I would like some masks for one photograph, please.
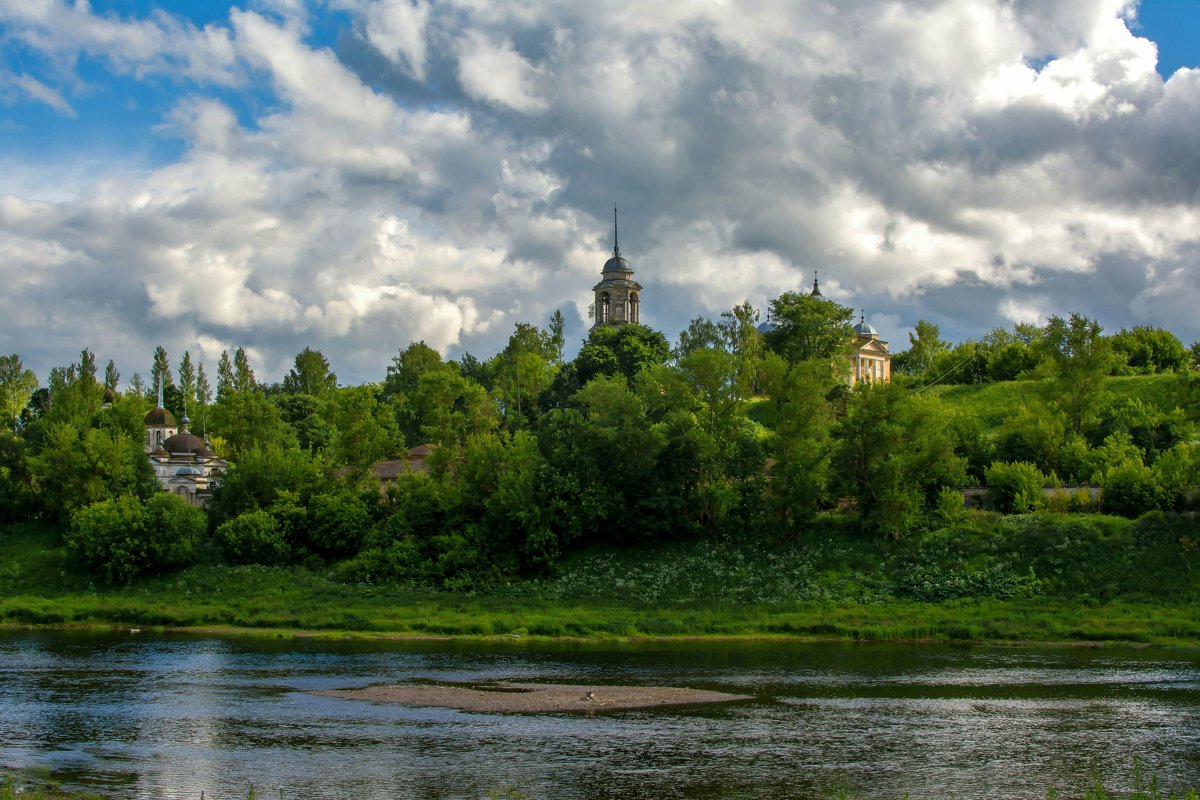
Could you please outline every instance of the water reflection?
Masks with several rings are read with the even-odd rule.
[[[1200,654],[1189,651],[988,648],[774,643],[563,644],[531,646],[525,643],[257,641],[71,633],[0,634],[0,765],[47,767],[59,777],[125,798],[178,797],[241,798],[250,784],[274,797],[467,798],[512,785],[534,798],[641,798],[820,797],[839,780],[872,797],[942,797],[951,787],[963,797],[1043,798],[1048,785],[1082,787],[1092,767],[1126,780],[1134,753],[1169,786],[1200,785]],[[314,696],[305,690],[413,680],[485,681],[499,678],[554,682],[665,684],[752,694],[756,700],[741,704],[598,715],[503,716],[389,706]]]

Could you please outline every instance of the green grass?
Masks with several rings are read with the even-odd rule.
[[[1026,380],[975,384],[949,385],[931,388],[930,393],[945,400],[966,415],[976,418],[986,426],[993,426],[1019,412],[1028,402],[1045,401],[1048,385],[1040,381]],[[1134,376],[1110,376],[1105,379],[1104,388],[1110,400],[1138,399],[1149,406],[1168,412],[1182,403],[1179,387],[1179,375],[1169,374]]]
[[[0,622],[12,625],[103,625],[137,627],[248,629],[275,636],[301,630],[341,635],[560,637],[603,638],[683,636],[740,637],[808,637],[865,640],[929,639],[938,640],[1200,642],[1200,623],[1188,598],[1197,594],[1191,561],[1178,561],[1173,572],[1146,559],[1127,559],[1133,522],[1108,519],[1118,536],[1081,518],[1033,517],[1012,528],[987,527],[992,517],[981,517],[983,528],[931,534],[900,544],[860,538],[850,527],[830,520],[796,541],[692,542],[651,547],[595,548],[565,558],[556,575],[468,593],[443,592],[415,586],[346,584],[333,579],[333,572],[293,567],[198,565],[174,574],[113,586],[91,579],[71,564],[55,527],[25,523],[0,529]],[[1061,575],[1031,582],[997,545],[998,534],[1057,554],[1063,542],[1090,556],[1093,570],[1071,561],[1046,560],[1043,569]],[[1153,580],[1128,572],[1131,564],[1154,569],[1167,588],[1154,597],[1131,593]],[[1033,590],[1054,580],[1074,589],[1054,595]]]

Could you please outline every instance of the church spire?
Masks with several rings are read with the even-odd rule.
[[[817,297],[821,297],[823,296],[819,288],[818,275],[818,271],[814,269],[814,277],[813,288],[810,296]]]
[[[618,209],[614,204],[614,257],[619,258],[620,256],[619,249],[618,226]]]

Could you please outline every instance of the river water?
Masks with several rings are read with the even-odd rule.
[[[1050,786],[1079,798],[1097,769],[1116,790],[1129,785],[1134,755],[1170,789],[1200,786],[1200,654],[1197,650],[973,647],[759,642],[577,643],[358,642],[295,639],[284,641],[118,633],[0,632],[0,766],[39,773],[118,798],[245,798],[252,785],[259,798],[479,798],[514,787],[527,798],[823,798],[840,785],[865,798],[1044,798]],[[474,682],[498,680],[687,686],[753,695],[751,702],[587,715],[498,715],[403,707],[315,696],[308,690],[421,680]]]

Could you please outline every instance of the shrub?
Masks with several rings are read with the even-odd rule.
[[[995,462],[984,471],[989,500],[993,508],[1002,513],[1026,513],[1040,507],[1044,504],[1043,488],[1047,480],[1045,475],[1033,464],[1026,462]]]
[[[340,557],[354,554],[362,545],[364,536],[371,524],[370,511],[361,498],[350,492],[339,492],[335,494],[314,495],[308,504],[308,542],[313,551],[328,557]]]
[[[1162,494],[1153,471],[1139,461],[1128,460],[1110,469],[1106,475],[1102,501],[1104,512],[1129,517],[1136,517],[1145,512],[1159,508]]]
[[[235,563],[272,565],[285,563],[291,557],[291,550],[275,520],[267,511],[255,510],[238,516],[220,525],[215,533],[228,559]]]
[[[163,571],[183,566],[192,560],[195,546],[205,527],[204,513],[186,504],[181,498],[165,493],[158,493],[145,503],[133,495],[126,495],[92,504],[74,512],[65,542],[90,568],[108,582],[128,581],[137,575]]]

